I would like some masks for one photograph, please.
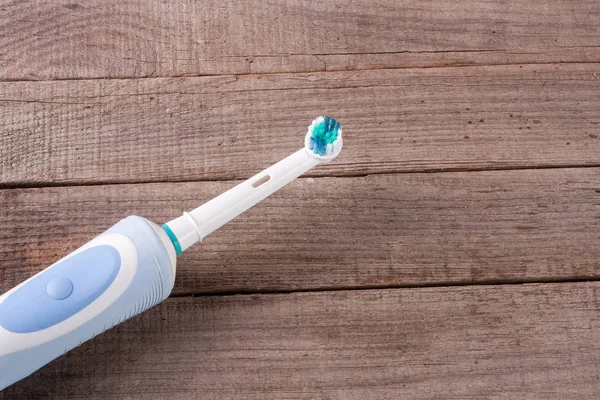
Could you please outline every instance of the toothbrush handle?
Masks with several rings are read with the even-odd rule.
[[[172,246],[168,239],[161,238],[159,229],[143,218],[132,216],[121,221],[90,242],[0,297],[0,390],[27,376],[59,356],[119,323],[153,306],[168,297],[173,287],[174,270],[167,245]]]

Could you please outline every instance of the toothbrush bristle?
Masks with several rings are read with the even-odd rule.
[[[339,122],[332,118],[327,116],[323,117],[319,117],[314,120],[309,128],[310,138],[308,144],[308,148],[316,155],[327,157],[339,152],[339,147],[341,144],[341,135],[342,131]]]

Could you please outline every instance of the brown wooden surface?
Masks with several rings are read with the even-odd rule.
[[[0,399],[173,399],[354,399],[358,400],[407,399],[591,399],[599,398],[598,367],[600,360],[600,283],[577,283],[404,289],[169,299],[159,306],[88,343],[7,390]]]
[[[183,254],[178,262],[175,294],[253,292],[402,286],[599,278],[600,242],[600,168],[583,168],[459,173],[380,175],[346,178],[304,178],[294,182]],[[233,186],[234,182],[197,182],[1,190],[0,201],[5,205],[0,214],[0,272],[3,276],[0,291],[8,289],[81,245],[126,215],[137,214],[161,223],[173,218]]]
[[[304,74],[129,80],[104,80],[4,83],[0,95],[0,118],[3,122],[3,133],[0,137],[0,185],[29,185],[197,180],[246,178],[302,147],[305,129],[314,116],[329,113],[342,121],[346,139],[344,152],[337,161],[310,172],[316,175],[347,175],[407,171],[600,165],[600,64],[572,64],[566,65],[445,68]]]
[[[213,0],[198,2],[191,0],[157,1],[131,0],[107,0],[100,5],[95,1],[50,0],[36,1],[1,0],[0,5],[0,79],[8,80],[180,76],[186,74],[230,74],[287,72],[482,64],[547,63],[600,61],[600,5],[597,0],[466,1],[446,0],[431,2],[412,0],[261,1]]]
[[[600,275],[600,4],[595,0],[470,1],[366,0],[140,1],[0,0],[0,293],[57,260],[125,216],[136,213],[160,223],[212,197],[299,148],[308,123],[317,115],[330,114],[343,122],[345,149],[337,161],[317,168],[180,256],[174,296],[154,309],[98,337],[2,393],[0,399],[515,399],[594,399],[600,397],[599,361],[598,282]]]

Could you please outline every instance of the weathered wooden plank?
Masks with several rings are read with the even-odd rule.
[[[300,179],[185,252],[179,260],[175,294],[226,293],[467,283],[511,282],[600,278],[600,168],[423,174],[398,174],[348,178],[312,178]],[[8,289],[73,250],[123,217],[134,213],[162,223],[200,204],[232,186],[233,182],[201,182],[197,183],[123,185],[1,190],[0,196],[0,292]]]
[[[24,82],[0,84],[0,184],[18,186],[64,183],[168,181],[245,178],[288,155],[302,146],[305,129],[315,116],[327,113],[341,119],[346,137],[344,150],[338,160],[311,173],[318,175],[350,175],[402,171],[598,165],[600,149],[600,64],[516,66],[391,70],[306,74],[289,74],[157,79]]]
[[[598,370],[600,359],[599,283],[548,284],[407,289],[170,299],[152,310],[96,338],[0,394],[2,399],[174,399],[340,399],[373,400],[406,398],[415,399],[591,399],[600,397]]]
[[[447,0],[432,2],[409,0],[262,1],[210,0],[199,3],[192,0],[154,1],[132,0],[128,1],[108,0],[100,8],[95,1],[47,0],[34,2],[1,0],[0,8],[0,80],[181,76],[185,74],[232,74],[278,72],[301,72],[350,69],[456,65],[600,61],[599,35],[600,5],[596,0],[536,0],[524,2]]]

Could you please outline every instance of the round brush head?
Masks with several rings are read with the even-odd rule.
[[[308,132],[305,138],[305,146],[310,155],[322,161],[329,161],[336,157],[340,152],[343,144],[342,137],[342,129],[339,123],[335,119],[325,116],[321,116],[313,120],[308,129]]]

